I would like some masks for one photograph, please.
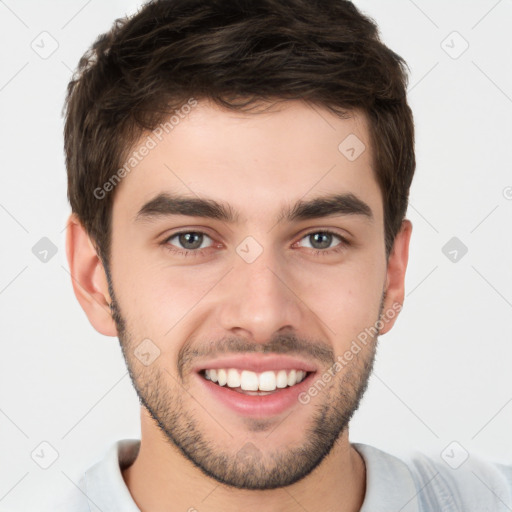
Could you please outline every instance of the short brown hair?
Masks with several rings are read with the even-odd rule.
[[[110,260],[111,220],[115,190],[99,200],[93,191],[107,182],[122,166],[128,152],[147,130],[153,130],[190,98],[212,100],[225,108],[243,111],[263,101],[300,99],[326,108],[342,117],[349,116],[351,110],[360,109],[368,118],[374,171],[383,196],[386,252],[388,256],[406,213],[410,186],[415,168],[413,116],[406,99],[407,75],[405,61],[381,42],[376,23],[360,11],[348,0],[155,0],[145,4],[134,16],[116,20],[109,31],[99,36],[82,57],[67,90],[64,141],[68,179],[68,196],[71,206],[91,238],[107,271]]]

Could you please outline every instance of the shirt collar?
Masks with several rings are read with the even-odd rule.
[[[404,512],[420,512],[416,486],[410,471],[405,463],[396,457],[369,445],[358,443],[352,443],[353,447],[358,451],[363,458],[366,466],[366,493],[360,512],[373,512],[377,510],[389,510]]]
[[[136,439],[124,439],[116,442],[109,449],[104,459],[100,461],[87,470],[84,476],[84,491],[87,497],[90,501],[91,511],[96,510],[91,506],[94,505],[102,512],[119,512],[120,509],[124,512],[141,512],[135,503],[123,478],[121,471],[133,463],[138,453],[140,446],[140,440]]]
[[[366,468],[366,488],[365,497],[360,512],[373,512],[377,510],[390,510],[404,512],[420,512],[415,484],[407,465],[399,459],[370,445],[358,443],[351,444],[357,450],[364,460]],[[137,456],[140,446],[140,439],[124,439],[116,442],[109,449],[104,459],[87,470],[84,477],[84,490],[91,503],[103,512],[117,512],[122,508],[123,512],[140,512],[129,491],[122,476],[122,470],[132,464]]]

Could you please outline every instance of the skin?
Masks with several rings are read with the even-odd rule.
[[[383,317],[382,335],[390,330],[397,318],[381,316],[403,302],[405,276],[412,225],[405,219],[388,260],[385,253],[382,196],[371,165],[371,149],[365,115],[355,111],[350,119],[341,119],[323,108],[292,100],[257,115],[228,111],[202,100],[159,144],[116,186],[114,203],[110,293],[106,273],[87,234],[74,214],[69,217],[67,253],[75,294],[94,328],[103,335],[119,337],[136,391],[154,410],[141,407],[141,449],[133,465],[123,471],[124,480],[140,510],[156,512],[173,510],[230,511],[358,511],[363,503],[366,485],[364,461],[349,442],[347,424],[368,381],[377,341],[377,335],[307,404],[297,403],[283,414],[265,418],[244,418],[212,399],[199,385],[190,367],[201,359],[192,357],[179,374],[180,355],[186,348],[215,354],[222,342],[244,342],[256,352],[282,336],[305,343],[306,347],[296,354],[310,359],[322,376],[330,365],[314,356],[313,346],[324,347],[336,358],[346,352],[359,334]],[[198,217],[174,216],[135,223],[134,218],[143,204],[162,191],[226,202],[241,216],[237,224]],[[358,215],[339,215],[289,223],[275,219],[282,206],[332,193],[353,193],[371,208],[373,219]],[[237,476],[244,471],[263,482],[278,458],[292,474],[301,465],[308,473],[287,486],[263,490],[242,489],[219,482],[220,472],[237,460]],[[319,437],[328,455],[310,465],[292,454],[309,443],[321,410],[328,411],[326,423],[337,435],[330,442]],[[165,249],[186,250],[174,232],[205,232],[202,255],[180,255]],[[323,254],[315,254],[314,240],[305,235],[331,230],[350,241],[339,253],[331,251],[342,241],[334,236]],[[355,161],[349,161],[337,147],[351,132],[364,142],[366,149]],[[148,367],[133,355],[137,345],[149,337],[161,353]],[[250,235],[264,250],[256,260],[248,264],[235,250]],[[228,463],[217,467],[211,457],[221,454]],[[197,461],[209,465],[210,477],[197,466]],[[174,444],[172,436],[186,446],[187,455]],[[108,306],[112,301],[118,322],[113,319]]]

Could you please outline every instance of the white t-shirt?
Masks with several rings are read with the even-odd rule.
[[[366,444],[352,443],[353,447],[362,455],[366,465],[366,495],[360,512],[512,512],[512,466],[492,463],[471,457],[455,470],[441,459],[436,461],[417,451],[406,461]],[[137,456],[140,440],[126,439],[115,442],[110,448],[103,459],[88,469],[78,483],[80,489],[76,488],[51,510],[58,512],[140,512],[123,480],[121,469],[131,465]]]

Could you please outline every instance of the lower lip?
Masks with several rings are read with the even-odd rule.
[[[314,376],[314,372],[307,375],[305,379],[299,383],[293,386],[279,389],[272,393],[265,395],[248,395],[232,390],[226,386],[220,386],[206,379],[197,373],[196,375],[209,392],[218,400],[235,412],[240,415],[254,417],[265,417],[277,415],[285,411],[298,403],[298,395],[309,387],[310,381]]]

